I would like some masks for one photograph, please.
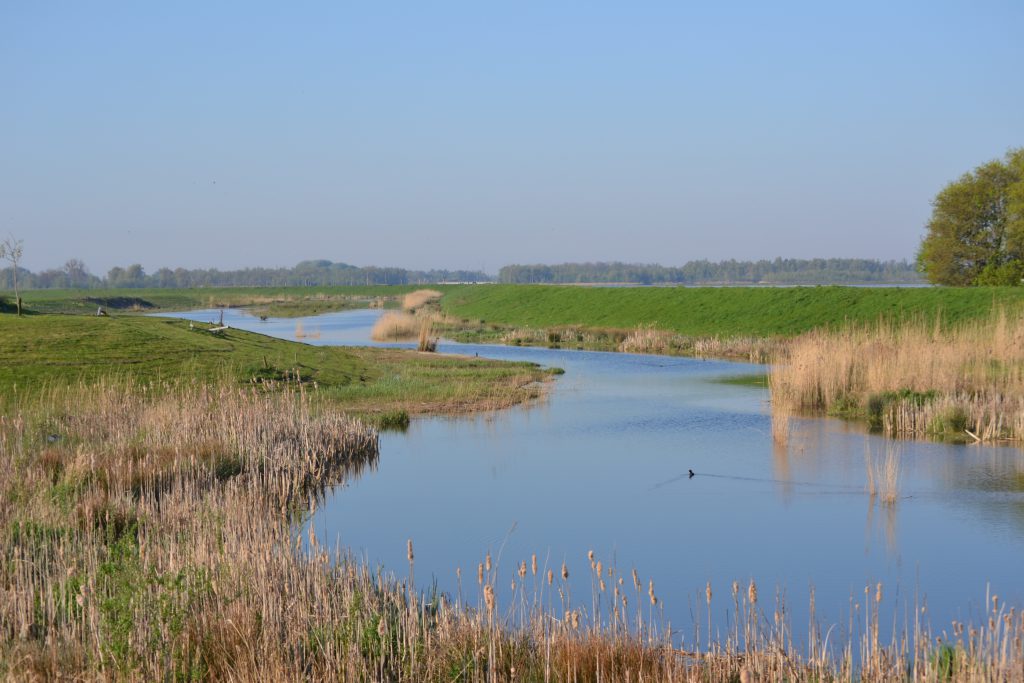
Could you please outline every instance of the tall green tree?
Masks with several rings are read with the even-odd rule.
[[[919,265],[932,283],[947,285],[1018,285],[1024,275],[1024,148],[1009,151],[1005,158],[985,163],[945,187],[933,200],[933,211],[918,256]]]

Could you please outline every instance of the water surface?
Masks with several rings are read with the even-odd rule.
[[[456,568],[466,577],[464,593],[475,598],[475,568],[489,549],[500,562],[499,600],[507,591],[519,562],[536,552],[542,564],[557,569],[566,561],[582,604],[590,605],[589,550],[624,573],[636,566],[645,585],[652,578],[667,619],[685,632],[692,627],[691,610],[701,615],[705,583],[711,581],[722,625],[731,606],[730,583],[757,580],[763,604],[784,591],[796,634],[805,629],[809,586],[815,587],[818,615],[826,622],[848,623],[851,599],[863,600],[865,585],[884,584],[883,612],[902,623],[908,608],[927,603],[932,625],[945,628],[951,619],[977,618],[988,590],[1013,604],[1024,605],[1024,458],[1017,448],[901,441],[900,499],[894,506],[881,505],[866,493],[865,451],[881,456],[893,444],[850,423],[820,418],[796,419],[788,449],[772,446],[766,389],[720,383],[722,377],[764,371],[757,365],[670,357],[443,343],[438,350],[564,367],[545,400],[535,405],[471,417],[414,419],[408,432],[382,434],[379,469],[333,492],[311,520],[320,539],[338,543],[400,575],[406,571],[406,540],[415,542],[417,584],[457,592]],[[363,309],[300,319],[309,344],[369,344],[369,329],[380,312]],[[294,339],[296,319],[260,321],[239,311],[227,311],[228,325]],[[218,311],[181,314],[198,320],[217,320]]]

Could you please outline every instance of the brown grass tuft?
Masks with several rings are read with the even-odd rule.
[[[416,317],[407,313],[393,312],[387,312],[382,315],[374,325],[371,331],[371,338],[376,341],[387,342],[409,341],[417,338],[422,328],[422,322]]]
[[[406,295],[403,299],[402,308],[407,311],[414,311],[429,303],[439,300],[443,295],[443,293],[435,290],[424,289],[417,290]]]

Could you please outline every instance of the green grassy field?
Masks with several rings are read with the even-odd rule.
[[[933,320],[937,314],[947,323],[986,317],[996,305],[1016,308],[1024,304],[1024,288],[870,288],[832,287],[756,288],[609,288],[531,285],[477,285],[452,288],[440,302],[447,314],[470,322],[543,328],[577,325],[592,328],[630,329],[649,323],[660,329],[693,336],[792,336],[817,327],[841,325],[852,322],[874,322],[880,318]]]
[[[327,310],[339,310],[337,306],[331,309],[331,302],[342,302],[351,297],[397,297],[423,287],[410,285],[396,286],[280,287],[241,287],[168,289],[162,288],[138,289],[42,290],[28,290],[22,296],[24,305],[29,313],[95,313],[97,306],[115,310],[182,310],[202,308],[250,306],[265,307],[275,315],[304,315]],[[434,289],[447,290],[452,286],[430,286]],[[6,299],[14,299],[9,292]]]
[[[496,362],[380,349],[350,349],[312,346],[232,329],[215,336],[200,326],[190,329],[188,321],[125,315],[109,317],[62,315],[29,315],[20,318],[7,314],[0,316],[0,392],[6,399],[57,384],[89,382],[108,377],[160,383],[194,379],[205,382],[227,381],[242,384],[252,382],[295,383],[296,377],[308,387],[315,381],[319,390],[336,399],[344,409],[356,411],[406,410],[410,412],[442,412],[505,405],[537,395],[530,383],[546,375],[533,364]]]

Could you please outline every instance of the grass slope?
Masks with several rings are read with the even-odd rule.
[[[443,412],[510,405],[538,394],[532,383],[546,375],[535,364],[505,363],[381,349],[351,349],[312,346],[233,329],[216,336],[197,327],[190,330],[188,321],[132,316],[103,317],[62,315],[4,316],[0,316],[0,396],[37,391],[49,386],[88,382],[107,377],[159,382],[193,378],[207,382],[289,381],[297,373],[304,383],[314,383],[350,411],[406,410],[410,412]]]
[[[817,327],[841,325],[848,322],[873,322],[882,317],[900,319],[919,316],[932,321],[937,313],[946,323],[987,317],[994,305],[1017,307],[1024,303],[1024,288],[869,288],[841,287],[741,288],[600,288],[534,285],[477,285],[454,288],[441,300],[444,310],[455,317],[491,323],[542,328],[573,325],[597,328],[631,328],[652,322],[657,328],[695,336],[792,336]]]
[[[369,371],[365,362],[339,349],[307,346],[231,329],[218,337],[199,328],[190,331],[188,321],[127,316],[105,317],[38,315],[19,318],[4,316],[0,321],[0,386],[44,382],[90,380],[102,376],[122,374],[146,381],[175,379],[185,373],[208,378],[226,374],[229,379],[245,381],[254,376],[273,379],[296,367],[302,375],[330,387],[347,385]]]

